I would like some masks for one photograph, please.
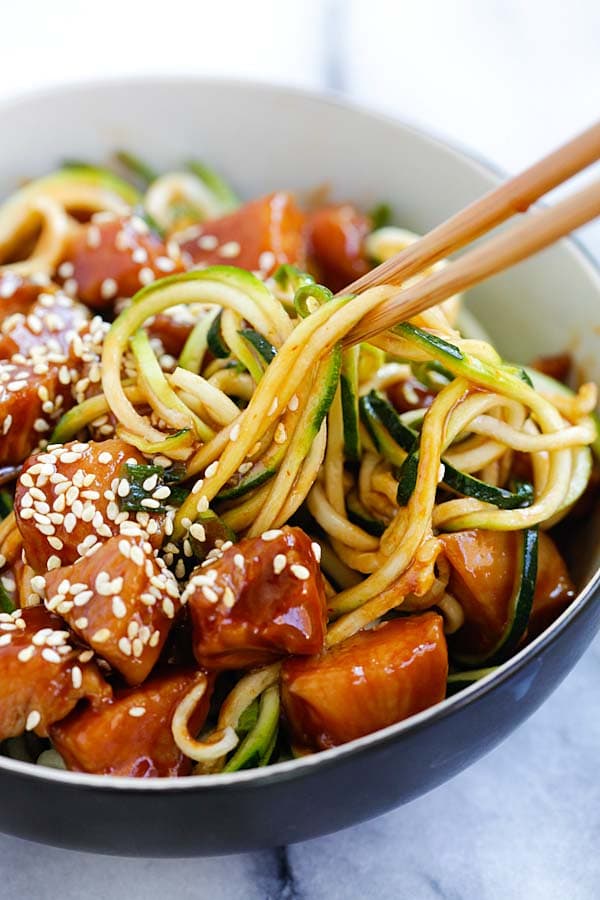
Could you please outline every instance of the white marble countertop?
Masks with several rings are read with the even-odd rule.
[[[312,87],[329,86],[466,144],[508,170],[516,170],[598,116],[600,8],[596,0],[573,0],[567,5],[551,0],[421,0],[413,4],[374,0],[255,0],[251,3],[233,0],[219,9],[190,0],[179,0],[170,16],[165,6],[104,0],[100,14],[75,0],[33,0],[3,8],[0,97],[44,84],[111,74],[195,72],[262,78]],[[341,833],[280,850],[223,858],[175,861],[105,858],[42,847],[0,835],[0,898],[36,897],[42,900],[162,900],[165,896],[185,900],[350,900],[367,896],[377,900],[595,900],[600,894],[600,782],[597,775],[600,740],[600,638],[548,702],[503,745],[449,783],[404,808]],[[584,238],[600,260],[600,226],[585,231]]]

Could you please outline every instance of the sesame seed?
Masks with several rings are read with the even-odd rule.
[[[215,250],[218,246],[218,240],[216,236],[208,234],[202,236],[198,238],[197,243],[198,247],[203,250],[210,251]]]
[[[138,566],[142,566],[144,562],[144,554],[142,549],[137,545],[133,545],[130,552],[130,556],[133,562]]]
[[[310,572],[307,567],[299,564],[293,564],[289,567],[294,576],[299,580],[304,581],[310,579]]]
[[[221,245],[218,249],[218,255],[224,258],[234,258],[240,255],[241,249],[241,245],[236,241],[230,241]]]
[[[129,482],[125,479],[120,479],[117,489],[117,494],[119,497],[124,498],[130,493],[130,486]]]
[[[88,248],[95,249],[99,247],[101,243],[101,232],[98,226],[93,224],[88,227],[86,237],[86,241]]]
[[[74,623],[75,627],[82,630],[86,629],[89,623],[87,617],[83,616],[76,619]]]
[[[49,662],[56,663],[60,663],[60,655],[54,650],[48,647],[44,647],[41,652],[42,657]]]
[[[142,487],[144,490],[150,492],[154,490],[158,483],[158,474],[153,474],[144,480]]]
[[[190,535],[198,541],[203,542],[206,540],[206,532],[204,526],[200,523],[194,523],[190,528]]]
[[[108,464],[112,462],[113,458],[111,454],[107,451],[102,451],[98,457],[98,461],[102,464]]]
[[[36,575],[31,578],[31,587],[36,593],[41,594],[45,589],[46,583],[44,577],[40,575]]]
[[[279,529],[273,529],[263,532],[261,535],[261,539],[268,542],[274,540],[279,537],[284,533]]]
[[[321,546],[316,542],[311,542],[311,548],[316,561],[319,563],[321,559]]]
[[[224,590],[222,600],[225,606],[230,609],[235,605],[237,599],[232,589],[227,585]]]
[[[132,261],[138,264],[143,264],[147,262],[148,258],[148,253],[144,248],[140,246],[135,248],[132,253]]]
[[[41,720],[41,715],[39,711],[35,710],[31,710],[27,717],[26,721],[25,726],[26,731],[32,731],[40,724]]]
[[[245,559],[243,555],[239,553],[236,553],[233,558],[234,565],[243,572],[245,568]]]
[[[140,717],[144,715],[146,711],[145,707],[137,706],[129,707],[128,714],[133,717]]]
[[[240,433],[240,424],[236,423],[231,429],[229,437],[230,441],[234,442],[238,440]]]
[[[145,286],[151,284],[155,279],[155,275],[152,269],[146,266],[139,271],[138,277],[141,284]]]
[[[109,300],[115,297],[117,293],[118,289],[118,285],[114,278],[105,278],[101,284],[100,291],[102,299]]]
[[[163,272],[172,272],[175,268],[175,262],[168,257],[164,256],[160,256],[156,258],[155,263],[156,268]]]
[[[143,645],[141,640],[137,637],[132,640],[132,650],[134,658],[140,658],[143,652]]]
[[[114,596],[112,600],[112,609],[113,613],[117,618],[121,619],[125,617],[127,612],[127,609],[121,597],[119,596]]]
[[[271,405],[267,414],[269,416],[273,416],[277,410],[278,406],[278,399],[276,396],[273,400]]]
[[[72,683],[74,688],[77,689],[81,688],[83,679],[81,670],[78,666],[74,666],[71,672],[71,677]]]
[[[209,478],[213,476],[217,473],[219,464],[217,460],[215,460],[206,468],[205,473],[205,477]]]
[[[121,637],[118,642],[118,647],[121,652],[126,656],[131,656],[132,651],[131,644],[130,640],[126,637]]]
[[[51,555],[48,559],[47,564],[47,570],[50,571],[61,566],[61,561],[59,557],[55,555]]]
[[[59,265],[58,269],[58,273],[61,278],[71,278],[71,276],[75,274],[75,267],[72,262],[67,260]]]
[[[95,632],[91,639],[92,642],[99,643],[104,643],[111,638],[111,634],[109,628],[102,628]]]
[[[17,655],[17,659],[21,662],[28,662],[33,656],[35,652],[35,648],[33,645],[29,645],[20,651]]]
[[[259,269],[265,271],[272,269],[276,262],[276,258],[272,251],[267,251],[262,252],[259,257],[258,261]]]
[[[11,643],[12,639],[12,635],[9,633],[5,633],[7,634],[2,634],[0,637],[0,647],[4,646],[8,646]]]
[[[209,502],[207,497],[204,494],[198,501],[197,506],[197,510],[199,513],[206,512],[209,508]]]
[[[209,602],[214,603],[218,602],[218,595],[212,588],[207,585],[201,585],[201,591],[204,596]]]
[[[276,574],[280,574],[287,565],[287,557],[283,554],[276,554],[273,560],[273,569]]]
[[[79,654],[78,658],[80,662],[85,663],[91,660],[94,655],[94,651],[90,649],[84,651]]]

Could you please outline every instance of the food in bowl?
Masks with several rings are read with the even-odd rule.
[[[548,530],[577,509],[593,480],[593,446],[598,447],[595,387],[590,383],[571,391],[555,359],[527,369],[504,362],[486,339],[467,333],[457,297],[355,347],[343,340],[362,317],[398,288],[374,287],[352,300],[343,287],[416,238],[390,223],[384,206],[367,215],[350,204],[300,202],[284,190],[242,204],[220,177],[200,163],[161,176],[126,154],[119,155],[133,179],[78,162],[23,187],[0,208],[0,296],[2,300],[2,442],[5,517],[0,527],[2,561],[0,635],[0,735],[5,753],[82,772],[160,777],[235,771],[338,745],[407,718],[492,670],[548,625],[575,596],[566,565]]]

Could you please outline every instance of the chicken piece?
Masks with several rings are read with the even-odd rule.
[[[255,666],[287,654],[312,654],[321,650],[324,642],[326,622],[326,602],[323,583],[314,546],[300,529],[286,527],[264,533],[261,537],[243,540],[225,550],[220,558],[195,570],[182,596],[182,602],[188,602],[192,622],[194,652],[198,662],[209,669],[231,669]]]
[[[303,231],[304,217],[291,194],[284,191],[279,191],[250,202],[224,217],[185,230],[181,236],[182,242],[180,246],[183,259],[190,265],[232,265],[260,273],[263,278],[269,275],[281,264],[294,263],[302,267],[305,260]]]
[[[8,269],[3,269],[0,273],[0,326],[7,319],[16,314],[27,315],[41,292],[45,292],[51,289],[50,282],[40,283],[40,279],[26,278]]]
[[[46,291],[39,294],[27,309],[13,314],[5,318],[0,327],[0,358],[9,359],[18,353],[25,357],[31,356],[38,362],[43,359],[50,363],[59,365],[68,362],[71,348],[76,335],[84,328],[90,317],[87,308],[61,292],[52,292]]]
[[[99,546],[97,550],[72,565],[52,570],[45,575],[46,606],[61,615],[77,635],[122,674],[129,684],[139,684],[146,678],[156,663],[180,605],[177,582],[161,559],[157,558],[149,542],[140,530],[137,537],[115,536]]]
[[[66,244],[64,257],[57,271],[66,292],[77,297],[89,307],[96,310],[111,309],[116,298],[131,298],[144,286],[157,279],[181,270],[181,261],[170,256],[164,243],[141,218],[134,216],[130,218],[118,217],[103,213],[75,231]]]
[[[428,612],[423,614],[391,620],[369,630],[362,631],[322,654],[314,657],[288,659],[283,664],[281,675],[282,699],[284,713],[295,744],[300,748],[316,750],[339,745],[400,721],[442,700],[445,695],[448,664],[442,616]]]
[[[172,717],[178,704],[192,687],[205,677],[203,673],[187,669],[175,669],[156,676],[138,688],[117,691],[113,700],[99,707],[76,711],[65,720],[51,728],[51,740],[70,770],[90,773],[140,777],[163,777],[188,775],[191,769],[191,761],[183,755],[174,741],[171,730]],[[210,696],[209,689],[204,694],[191,718],[191,728],[198,732],[203,725],[208,711]]]
[[[26,730],[34,730],[40,736],[47,736],[49,726],[67,716],[81,699],[87,698],[94,707],[111,696],[112,691],[101,675],[90,651],[74,647],[61,619],[40,605],[10,614],[0,613],[0,740],[19,735]]]
[[[97,443],[72,442],[53,447],[31,457],[26,463],[17,483],[15,494],[15,509],[17,524],[22,535],[29,564],[38,572],[72,563],[98,543],[119,533],[124,522],[135,522],[136,513],[120,512],[117,490],[122,479],[123,465],[129,461],[136,464],[144,461],[142,455],[123,440],[113,439]],[[159,531],[158,520],[153,516],[155,527],[148,526],[149,533]],[[144,521],[149,514],[143,513]]]
[[[494,647],[502,635],[508,622],[510,600],[514,586],[515,574],[518,563],[518,542],[516,533],[479,530],[440,535],[445,555],[452,568],[448,591],[460,602],[466,621],[453,639],[462,653],[483,654]],[[528,630],[529,637],[538,633],[563,611],[574,597],[574,590],[561,556],[551,538],[542,531],[539,535],[538,558],[538,575]]]
[[[307,238],[309,258],[316,268],[317,278],[335,292],[341,289],[370,270],[371,266],[364,253],[364,241],[371,229],[371,221],[349,204],[328,206],[318,210],[309,217],[307,225]]]
[[[19,363],[0,361],[0,406],[2,413],[0,420],[0,466],[14,466],[23,462],[41,443],[46,441],[56,421],[71,405],[70,378],[68,369],[62,378],[60,370],[43,361]]]

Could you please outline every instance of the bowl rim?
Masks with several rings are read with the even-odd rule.
[[[333,748],[261,768],[208,775],[141,779],[129,776],[99,775],[61,770],[0,756],[0,770],[27,778],[108,792],[160,792],[214,791],[232,786],[249,789],[257,784],[294,780],[318,768],[329,769],[343,759],[354,757],[371,748],[390,744],[417,731],[423,726],[445,719],[472,702],[484,697],[541,655],[568,628],[575,623],[600,591],[600,566],[589,579],[566,610],[543,632],[529,644],[488,675],[452,696],[400,722]],[[505,171],[468,147],[388,113],[380,112],[333,89],[313,89],[261,80],[204,75],[170,75],[150,74],[86,79],[18,92],[0,100],[0,116],[29,102],[52,101],[56,96],[106,89],[187,85],[192,88],[204,88],[217,85],[237,90],[296,96],[311,103],[327,105],[377,121],[396,129],[411,133],[427,143],[433,144],[463,160],[497,183],[508,175]],[[600,263],[577,237],[570,236],[558,242],[588,274],[600,294]]]

